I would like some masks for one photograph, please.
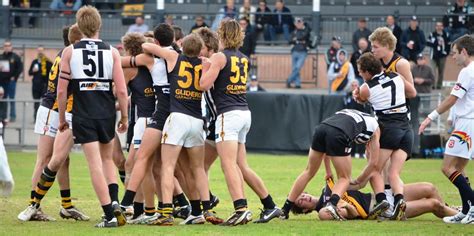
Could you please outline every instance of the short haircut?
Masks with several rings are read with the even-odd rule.
[[[464,35],[454,41],[452,45],[453,45],[452,47],[456,46],[456,49],[457,47],[459,54],[464,48],[469,56],[473,56],[474,54],[474,37],[470,35]]]
[[[242,32],[241,28],[238,22],[233,19],[226,19],[221,22],[217,32],[219,39],[225,48],[232,49],[237,49],[243,44],[243,40],[244,36]]]
[[[184,38],[182,44],[183,50],[183,54],[189,57],[195,57],[199,56],[201,49],[203,45],[203,41],[200,37],[200,36],[195,33],[192,33],[185,37]]]
[[[76,14],[76,21],[78,25],[81,32],[87,37],[93,37],[100,30],[101,26],[101,17],[98,11],[95,7],[89,6],[84,6],[80,8]]]
[[[204,44],[208,49],[209,50],[213,50],[214,52],[218,52],[219,46],[219,41],[218,37],[216,33],[210,29],[205,27],[201,27],[195,31],[202,39],[204,43]]]
[[[154,34],[153,31],[148,31],[143,33],[144,37],[147,37],[154,38]]]
[[[70,42],[68,38],[70,25],[69,25],[62,27],[62,35],[64,46],[66,47],[70,45]]]
[[[361,70],[361,71],[366,72],[373,76],[374,75],[379,74],[382,70],[382,65],[379,59],[375,58],[375,57],[372,53],[368,52],[362,54],[360,58],[357,60],[357,64]]]
[[[380,27],[373,31],[373,33],[369,36],[369,40],[373,45],[373,42],[377,42],[383,46],[388,48],[389,50],[394,51],[396,47],[397,42],[397,38],[393,35],[392,31],[387,27]]]
[[[71,44],[73,44],[77,41],[81,40],[83,37],[83,35],[78,26],[77,23],[70,26],[68,34],[68,39]]]
[[[312,209],[310,210],[304,211],[307,209],[304,209],[295,205],[294,204],[290,210],[293,214],[297,215],[304,214],[308,214],[312,212],[313,211]]]
[[[136,33],[134,32],[132,33],[128,33],[121,38],[121,41],[126,52],[128,52],[131,56],[135,56],[140,54],[143,53],[142,44],[146,42],[145,36],[140,33]]]
[[[162,46],[164,47],[172,45],[172,44],[174,40],[174,32],[173,28],[169,25],[165,23],[162,23],[160,24],[154,28],[153,34],[156,41],[157,40],[159,42],[160,46]]]
[[[173,40],[177,41],[184,38],[184,34],[182,28],[176,25],[173,25],[172,27],[174,31],[174,37],[175,39]]]

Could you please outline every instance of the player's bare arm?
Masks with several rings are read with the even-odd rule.
[[[70,62],[72,51],[72,45],[63,50],[62,57],[60,65],[60,74],[58,82],[57,93],[57,97],[59,113],[59,127],[58,127],[61,132],[69,128],[65,116],[66,109],[67,103],[67,90],[69,83],[71,79],[71,73]]]
[[[145,53],[149,53],[156,56],[163,58],[167,63],[168,71],[172,71],[175,66],[179,55],[175,50],[171,50],[167,48],[164,48],[160,46],[153,43],[143,43],[142,45],[142,49],[143,49]]]
[[[207,61],[204,57],[203,59],[203,70],[202,76],[200,80],[200,86],[204,91],[210,89],[214,83],[214,82],[217,78],[221,69],[225,66],[226,62],[226,58],[224,54],[220,52],[221,53],[217,53],[213,54]]]
[[[410,63],[405,59],[402,58],[397,62],[396,67],[398,73],[401,74],[404,79],[413,85],[414,83],[413,76],[412,76]]]
[[[458,99],[459,98],[453,95],[449,95],[433,112],[429,114],[427,118],[420,124],[419,131],[418,133],[420,134],[424,133],[423,132],[430,123],[431,121],[436,119],[440,114],[442,114],[447,111],[455,104]]]
[[[143,53],[136,56],[122,56],[121,59],[121,64],[123,68],[134,68],[140,66],[146,66],[150,71],[154,64],[154,60],[152,55]]]
[[[408,82],[406,79],[403,79],[405,91],[405,97],[408,98],[412,98],[416,97],[417,93],[413,83]],[[404,78],[404,76],[400,76],[403,78]]]
[[[126,131],[128,126],[128,95],[123,72],[121,64],[121,59],[119,54],[117,50],[113,49],[112,53],[114,58],[113,71],[113,80],[115,85],[115,89],[116,95],[119,105],[121,114],[121,118],[119,122],[117,132],[122,133]]]

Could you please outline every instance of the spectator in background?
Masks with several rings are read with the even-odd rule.
[[[255,26],[256,22],[256,14],[255,16],[256,11],[256,7],[251,5],[251,0],[244,0],[243,3],[242,7],[240,7],[239,12],[239,18],[241,19],[244,17],[248,19],[251,26]]]
[[[195,19],[195,23],[191,28],[190,33],[191,33],[198,29],[202,27],[206,27],[207,28],[209,27],[204,20],[203,16],[198,15],[198,17],[197,15]]]
[[[422,53],[423,49],[425,48],[426,42],[425,36],[423,31],[419,28],[418,23],[417,17],[413,16],[410,21],[409,26],[402,34],[401,40],[402,54],[403,57],[410,61],[416,62],[418,54]]]
[[[369,36],[372,32],[368,29],[367,28],[367,23],[365,18],[360,18],[357,23],[358,29],[353,33],[352,40],[352,44],[353,50],[355,53],[358,49],[358,45],[359,39],[363,38],[368,39]]]
[[[16,85],[18,78],[22,72],[23,68],[23,64],[21,60],[20,56],[13,52],[13,47],[11,41],[4,41],[3,50],[3,54],[0,55],[0,84],[4,89],[4,98],[14,99],[16,92]],[[15,122],[16,118],[16,111],[15,102],[11,101],[10,104],[10,122]]]
[[[332,63],[331,64],[328,70],[327,75],[329,82],[330,94],[346,94],[350,88],[350,84],[355,78],[355,74],[354,69],[348,59],[347,60],[348,55],[347,51],[341,48],[337,53],[337,61]]]
[[[253,28],[249,23],[248,19],[244,17],[239,20],[239,23],[245,36],[244,37],[243,44],[239,50],[248,57],[249,57],[250,59],[251,55],[255,54],[256,43],[257,41],[256,34]]]
[[[401,54],[401,48],[400,44],[401,40],[401,36],[403,32],[400,26],[399,27],[396,23],[395,17],[392,15],[388,15],[386,19],[386,27],[388,27],[392,32],[395,37],[396,37],[397,41],[395,52],[399,54]]]
[[[365,53],[366,52],[370,52],[369,42],[368,41],[366,38],[360,38],[358,42],[358,47],[357,51],[353,52],[352,56],[351,54],[350,63],[351,63],[355,73],[355,77],[360,85],[361,84],[364,82],[362,77],[360,75],[358,70],[354,68],[357,68],[357,61],[361,55]]]
[[[266,90],[262,87],[259,84],[256,75],[252,75],[251,78],[249,86],[247,87],[247,91],[250,92],[265,92]]]
[[[431,65],[436,75],[436,81],[433,87],[436,89],[441,89],[442,87],[444,71],[446,59],[450,52],[449,35],[444,29],[442,22],[436,22],[435,30],[429,36],[427,42],[427,46],[431,47]]]
[[[183,34],[182,28],[176,25],[173,25],[172,27],[174,31],[174,36],[176,45],[178,46],[181,51],[182,49],[182,43],[184,36],[184,32]]]
[[[413,64],[411,70],[414,80],[414,84],[417,94],[430,94],[432,90],[432,85],[435,81],[435,77],[432,68],[428,64],[427,60],[424,55],[421,53],[417,55],[416,64]],[[432,110],[430,107],[430,99],[427,97],[421,96],[420,103],[420,111],[425,111],[424,113],[420,112],[420,118],[426,116]]]
[[[463,0],[456,0],[454,4],[447,10],[447,14],[443,18],[443,23],[446,30],[450,35],[450,42],[452,42],[461,36],[469,33],[469,28],[472,27],[472,23],[473,17],[469,17],[468,14],[472,14],[473,10],[471,6],[467,1]]]
[[[359,88],[360,83],[356,80],[353,80],[350,84],[350,88],[348,92],[346,94],[344,98],[344,108],[348,109],[352,109],[371,114],[372,112],[371,106],[367,104],[363,104],[359,103],[353,98],[352,93],[355,89]],[[352,146],[351,155],[352,157],[359,158],[361,157],[364,158],[366,157],[365,152],[365,144],[358,144],[354,142],[353,142]]]
[[[40,0],[11,0],[10,3],[12,7],[19,8],[27,9],[32,8],[40,8],[41,2]],[[28,27],[32,29],[35,25],[36,21],[36,16],[34,16],[38,13],[34,11],[32,12],[28,12],[29,19],[28,22]],[[14,28],[23,26],[22,25],[21,16],[17,14],[14,17],[13,22],[13,26]]]
[[[285,41],[289,42],[290,40],[290,33],[292,32],[293,28],[293,18],[291,14],[291,12],[284,4],[283,0],[277,0],[275,4],[275,8],[273,11],[274,15],[273,16],[272,25],[270,33],[271,39],[272,41],[276,40],[276,34],[281,34],[283,33]]]
[[[37,17],[35,16],[39,13],[37,11],[33,11],[28,13],[29,18],[28,23],[28,27],[30,28],[34,28],[36,25],[36,21]],[[37,9],[41,7],[41,1],[39,0],[30,0],[29,3],[29,8],[32,9]]]
[[[325,59],[327,64],[327,68],[329,69],[329,67],[333,62],[337,62],[337,53],[342,47],[342,41],[341,37],[337,36],[333,36],[332,39],[330,47],[327,51],[325,55]]]
[[[53,0],[50,5],[50,9],[55,10],[70,10],[77,11],[82,5],[82,1],[80,0]]]
[[[258,32],[262,32],[263,30],[264,36],[264,40],[267,41],[271,41],[271,34],[272,22],[273,18],[271,14],[271,10],[268,7],[265,0],[259,0],[259,5],[256,11],[256,31]]]
[[[308,53],[308,49],[311,45],[310,38],[311,31],[310,27],[306,24],[302,18],[296,16],[295,21],[295,26],[296,30],[292,34],[292,38],[289,43],[294,45],[291,50],[292,64],[292,71],[287,81],[287,88],[290,88],[292,83],[294,83],[297,89],[301,88],[301,84],[300,71],[303,66]]]
[[[223,19],[228,18],[236,19],[237,15],[237,9],[236,9],[234,0],[227,0],[226,3],[226,5],[221,8],[217,14],[213,22],[211,29],[215,31],[216,31],[220,23]]]
[[[173,16],[171,15],[166,15],[164,20],[165,22],[163,23],[170,25],[170,26],[175,25],[174,22]]]
[[[33,99],[40,99],[42,95],[46,92],[49,74],[52,66],[52,62],[44,55],[44,49],[41,45],[37,49],[37,57],[32,62],[29,69],[28,74],[33,77],[32,82],[32,91]],[[34,119],[36,119],[36,114],[40,104],[40,101],[34,103]]]
[[[135,24],[130,25],[128,29],[127,33],[142,33],[142,34],[148,31],[149,30],[149,26],[146,24],[145,24],[143,16],[137,16],[135,20]]]

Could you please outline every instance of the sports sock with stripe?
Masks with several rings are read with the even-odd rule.
[[[46,166],[43,170],[43,171],[41,175],[40,180],[37,184],[37,186],[35,190],[35,196],[34,203],[38,208],[39,206],[41,201],[53,184],[54,183],[57,172],[52,171]]]
[[[155,207],[145,207],[145,215],[148,216],[153,216],[155,213],[156,212]]]
[[[457,171],[455,171],[450,175],[449,179],[458,189],[461,197],[462,203],[462,213],[466,215],[469,210],[470,206],[468,201],[473,201],[472,197],[474,194],[471,188],[467,182],[465,177],[463,176],[461,172]]]
[[[30,199],[29,203],[30,205],[34,203],[35,195],[35,190],[32,190],[30,193]]]
[[[264,207],[264,209],[274,209],[276,205],[275,204],[270,194],[266,197],[267,198],[261,199],[260,200]]]
[[[61,204],[64,209],[69,209],[73,208],[73,206],[71,196],[70,189],[65,189],[67,190],[60,190],[61,200]]]
[[[163,215],[161,216],[168,217],[172,216],[173,210],[173,204],[171,203],[164,203],[163,206],[161,213]]]

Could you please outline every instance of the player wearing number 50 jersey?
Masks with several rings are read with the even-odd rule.
[[[208,90],[213,86],[212,95],[216,106],[217,114],[215,133],[217,151],[221,159],[221,166],[225,175],[228,188],[234,204],[235,211],[223,225],[235,225],[244,224],[251,220],[251,213],[247,208],[247,201],[244,194],[243,183],[241,176],[238,169],[238,158],[245,158],[245,155],[238,155],[245,152],[245,146],[246,136],[250,128],[251,122],[251,117],[246,98],[246,86],[249,69],[249,59],[237,50],[242,45],[243,39],[243,35],[239,24],[234,20],[224,20],[221,23],[217,32],[223,51],[212,55],[209,59],[203,59],[203,75],[200,82],[201,89]]]
[[[444,222],[449,223],[459,223],[470,224],[474,223],[474,193],[463,174],[464,170],[468,163],[468,161],[474,157],[474,150],[472,146],[472,137],[474,134],[474,37],[469,35],[465,35],[456,40],[453,44],[452,49],[453,58],[457,64],[464,67],[459,73],[457,81],[450,94],[420,125],[419,132],[421,134],[427,126],[441,114],[447,111],[452,107],[454,107],[455,116],[454,129],[447,143],[442,166],[442,172],[458,189],[460,193],[462,202],[462,211],[454,216],[443,218]]]
[[[388,172],[388,179],[395,195],[395,210],[392,219],[398,220],[402,217],[405,207],[405,203],[403,199],[403,183],[400,178],[400,173],[413,145],[413,132],[411,128],[407,114],[408,110],[406,103],[406,97],[410,98],[416,96],[416,91],[413,85],[396,73],[383,71],[381,62],[371,53],[365,53],[358,60],[358,69],[361,76],[366,82],[361,86],[360,91],[355,91],[356,98],[360,101],[367,101],[371,103],[381,125],[380,152],[376,173],[372,179],[372,185],[376,194],[376,199],[377,203],[386,205],[386,197],[384,193],[384,180],[381,175],[386,163],[390,158],[390,164]]]

